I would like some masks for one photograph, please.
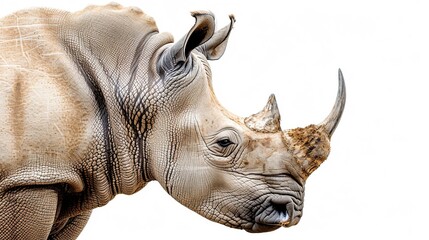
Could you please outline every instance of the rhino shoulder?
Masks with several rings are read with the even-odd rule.
[[[0,75],[2,79],[0,83],[0,116],[3,120],[0,130],[0,144],[2,148],[0,155],[0,192],[14,186],[34,184],[38,185],[53,184],[60,182],[70,182],[74,189],[81,189],[76,179],[71,173],[73,165],[77,164],[93,137],[93,132],[90,125],[95,121],[96,111],[88,88],[83,84],[77,84],[81,79],[59,40],[58,33],[61,28],[61,24],[70,13],[58,10],[40,8],[19,11],[0,19]],[[29,174],[36,171],[38,174]]]

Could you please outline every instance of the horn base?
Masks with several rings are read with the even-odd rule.
[[[310,125],[304,128],[298,128],[290,130],[284,133],[289,137],[290,141],[290,146],[293,153],[295,157],[295,161],[298,166],[296,169],[301,169],[300,175],[304,180],[320,166],[327,158],[330,152],[330,144],[329,137],[325,130],[321,127],[316,125]]]

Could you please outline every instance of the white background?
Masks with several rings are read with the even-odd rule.
[[[170,32],[179,40],[195,22],[188,12],[201,9],[214,11],[219,29],[228,23],[228,14],[234,13],[237,20],[226,54],[218,61],[211,64],[214,77],[214,87],[221,104],[238,115],[246,116],[259,111],[264,105],[270,93],[276,94],[282,117],[283,129],[292,128],[322,121],[333,105],[337,89],[337,68],[342,67],[347,87],[347,104],[342,120],[332,140],[331,157],[308,179],[303,219],[297,226],[262,234],[250,234],[243,231],[231,229],[209,221],[185,208],[168,196],[156,182],[151,182],[143,190],[132,196],[118,196],[105,207],[94,210],[92,217],[79,239],[164,239],[168,237],[178,239],[414,239],[428,239],[428,217],[429,213],[428,180],[429,155],[427,151],[429,142],[428,118],[429,90],[429,6],[423,1],[352,1],[230,1],[211,0],[197,1],[120,1],[125,6],[137,6],[156,19],[160,31]],[[90,1],[45,1],[0,0],[0,15],[5,15],[19,9],[37,6],[52,7],[73,11],[83,9]],[[92,4],[104,4],[108,1],[91,0]]]

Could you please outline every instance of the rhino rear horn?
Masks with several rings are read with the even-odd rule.
[[[269,98],[267,103],[263,110],[244,119],[246,126],[254,131],[266,133],[273,133],[281,131],[280,120],[280,115],[276,100],[273,93]]]
[[[188,61],[188,58],[192,50],[203,44],[209,40],[213,36],[215,28],[215,21],[214,16],[211,12],[203,11],[195,11],[190,14],[195,18],[195,23],[194,25],[185,36],[165,51],[162,55],[159,61],[160,66],[162,70],[172,71],[176,69],[181,66]]]
[[[217,31],[216,32],[212,38],[202,45],[197,48],[197,50],[201,52],[205,55],[208,60],[217,60],[222,57],[226,49],[228,39],[232,29],[235,22],[236,21],[234,16],[230,14],[229,19],[230,17],[230,24],[221,29]]]

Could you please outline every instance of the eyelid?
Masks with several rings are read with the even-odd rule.
[[[220,138],[217,142],[218,142],[222,141],[227,140],[232,143],[235,144],[235,142],[228,137],[224,137]]]

